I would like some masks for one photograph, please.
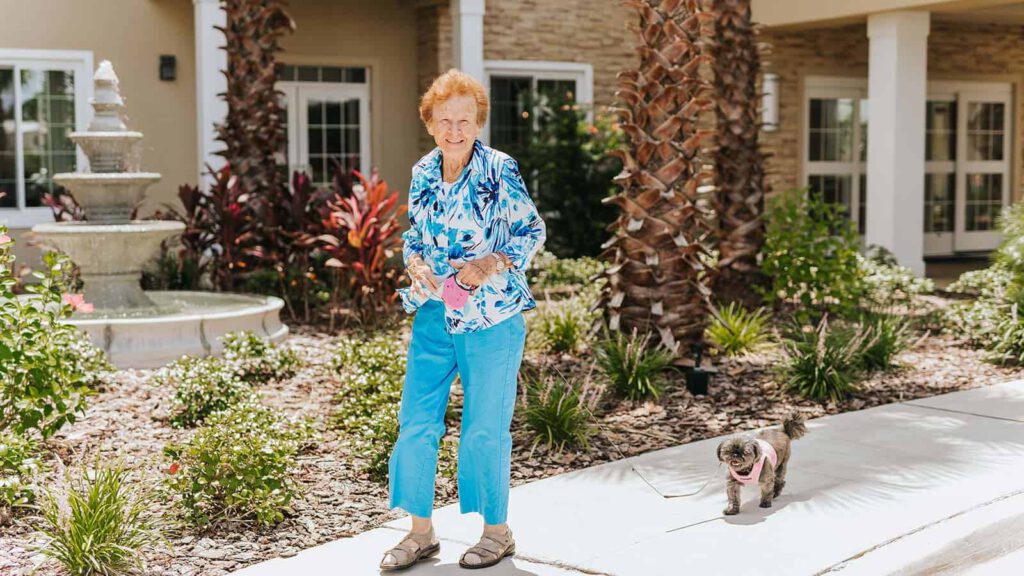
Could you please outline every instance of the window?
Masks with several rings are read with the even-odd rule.
[[[926,107],[926,160],[924,225],[926,234],[954,232],[955,220],[956,157],[957,121],[957,104],[955,99],[937,98],[928,100]]]
[[[866,216],[866,175],[868,110],[865,87],[856,82],[839,79],[808,79],[806,96],[807,136],[804,156],[806,181],[812,191],[822,194],[825,201],[843,206],[846,216],[854,223],[860,235],[865,234]]]
[[[88,81],[93,58],[89,52],[0,51],[0,190],[6,194],[0,201],[0,222],[14,228],[26,227],[52,219],[49,208],[43,204],[43,194],[54,193],[56,188],[52,180],[53,174],[76,171],[85,159],[68,138],[70,133],[86,125],[91,85]]]
[[[490,115],[483,139],[495,148],[506,151],[512,150],[526,143],[530,134],[535,128],[535,114],[529,109],[531,93],[552,95],[571,93],[575,101],[582,104],[591,104],[593,88],[592,68],[589,64],[530,61],[486,61],[485,65],[489,87],[491,104]]]
[[[278,151],[277,158],[282,170],[290,171],[301,170],[310,175],[315,186],[330,185],[336,164],[348,169],[354,168],[366,174],[370,170],[369,70],[365,68],[344,67],[279,65],[278,70],[282,77],[299,79],[277,82],[277,88],[284,94],[282,104],[285,108],[288,140],[286,149]]]

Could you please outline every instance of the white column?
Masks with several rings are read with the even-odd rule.
[[[219,0],[193,0],[194,8],[194,27],[196,62],[198,157],[197,175],[201,187],[210,180],[205,176],[207,164],[218,170],[224,163],[224,159],[213,154],[224,146],[216,140],[215,124],[222,123],[227,116],[227,103],[218,95],[227,91],[227,81],[223,72],[227,67],[227,55],[224,49],[226,41],[223,33],[214,27],[224,27],[226,23],[226,12],[221,8]]]
[[[866,232],[865,242],[882,246],[892,251],[900,263],[919,275],[924,275],[923,246],[924,179],[925,167],[925,131],[927,88],[927,38],[929,33],[930,15],[926,12],[903,11],[868,15],[868,34],[870,41],[869,72],[869,97]]]
[[[464,72],[472,76],[482,83],[484,79],[484,31],[483,18],[485,11],[485,0],[452,0],[451,11],[453,22],[453,46],[454,66]]]

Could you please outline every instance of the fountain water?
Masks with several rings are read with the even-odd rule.
[[[285,337],[289,329],[278,320],[283,301],[273,297],[197,292],[145,292],[140,287],[142,266],[156,255],[162,241],[180,234],[186,226],[181,222],[131,220],[131,215],[150,185],[160,180],[160,174],[139,171],[141,133],[128,130],[122,118],[124,104],[118,86],[118,79],[109,61],[101,62],[94,76],[93,118],[86,131],[68,135],[89,158],[90,171],[54,175],[53,181],[67,189],[84,211],[87,221],[35,225],[33,232],[42,244],[67,254],[79,266],[86,300],[96,307],[92,313],[77,312],[69,322],[88,333],[93,343],[105,350],[111,362],[119,367],[156,367],[185,354],[203,355],[220,352],[219,337],[228,331],[251,330],[275,342]]]

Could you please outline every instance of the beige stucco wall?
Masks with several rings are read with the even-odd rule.
[[[371,71],[371,145],[373,162],[392,188],[407,192],[412,165],[418,158],[421,125],[418,118],[417,33],[415,10],[398,0],[379,0],[372,2],[360,0],[292,0],[289,11],[296,23],[296,32],[281,41],[285,52],[279,56],[279,61],[292,64],[367,66]]]
[[[805,131],[803,105],[804,79],[809,76],[843,76],[853,78],[867,78],[869,44],[864,23],[840,27],[786,32],[766,32],[761,38],[773,46],[765,70],[779,74],[780,109],[779,130],[762,134],[765,151],[771,154],[768,164],[769,181],[776,192],[803,185],[802,158]],[[1019,41],[1024,34],[1024,25],[982,24],[935,20],[929,36],[928,71],[929,80],[962,80],[1007,82],[1013,84],[1015,109],[1013,123],[1016,134],[1010,153],[1013,160],[1013,196],[1015,201],[1024,196],[1021,174],[1024,169],[1024,101],[1020,93],[1024,80],[1024,45]]]
[[[162,173],[162,181],[150,188],[143,210],[144,216],[161,202],[174,200],[178,185],[195,181],[197,136],[196,129],[193,18],[192,3],[184,0],[0,0],[0,49],[92,50],[95,65],[105,59],[111,60],[120,79],[120,85],[125,98],[129,127],[145,134],[142,159],[144,170]],[[177,58],[177,81],[160,81],[158,74],[160,54],[174,54]],[[35,257],[35,251],[24,251],[23,234],[15,233],[26,261]]]

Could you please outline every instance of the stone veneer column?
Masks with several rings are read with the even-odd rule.
[[[485,12],[485,0],[452,0],[451,9],[453,24],[453,45],[454,66],[469,74],[481,82],[484,82],[484,28],[483,19]]]
[[[227,91],[227,80],[222,71],[227,69],[227,55],[224,49],[226,42],[224,35],[216,26],[224,27],[226,23],[226,14],[220,5],[219,0],[193,0],[194,8],[194,34],[196,46],[196,72],[198,139],[198,163],[197,172],[199,185],[205,185],[210,179],[205,175],[207,164],[217,170],[223,165],[225,159],[213,153],[221,147],[216,140],[215,124],[224,122],[227,114],[227,103],[217,95]]]
[[[927,97],[927,57],[930,16],[927,12],[902,11],[873,14],[868,17],[869,57],[869,97],[866,232],[866,243],[884,246],[894,253],[898,261],[918,275],[924,275],[923,242],[926,101]]]

